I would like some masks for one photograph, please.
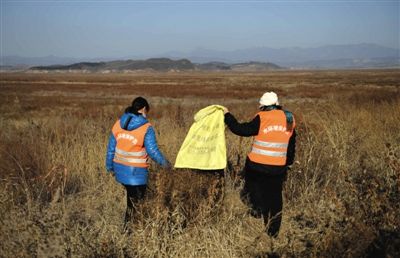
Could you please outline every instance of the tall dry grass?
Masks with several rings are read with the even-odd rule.
[[[400,253],[400,165],[399,161],[400,145],[400,106],[399,89],[391,84],[392,77],[386,80],[389,84],[374,88],[362,88],[364,78],[337,72],[305,76],[305,84],[291,88],[296,93],[282,98],[282,102],[296,114],[298,129],[296,163],[288,175],[284,190],[283,224],[278,238],[272,239],[265,235],[262,220],[250,217],[247,206],[241,202],[239,195],[242,184],[240,172],[244,164],[244,159],[251,145],[251,139],[238,137],[227,131],[228,165],[223,179],[186,170],[165,171],[152,163],[148,196],[141,204],[130,235],[121,231],[125,206],[124,189],[105,173],[104,162],[107,139],[112,125],[129,100],[125,99],[92,97],[95,95],[69,95],[67,85],[58,96],[35,95],[36,89],[24,94],[4,82],[1,97],[0,140],[0,206],[0,256],[8,257],[237,257],[397,257]],[[225,97],[207,98],[207,90],[195,98],[190,98],[173,88],[176,99],[162,99],[153,94],[150,98],[152,107],[150,119],[156,130],[160,148],[173,162],[191,123],[194,113],[205,105],[215,103],[226,105],[240,120],[249,120],[256,111],[256,97],[251,97],[247,100],[236,100]],[[203,76],[183,79],[216,88],[221,83],[229,89],[232,77],[225,75],[210,78]],[[256,89],[259,81],[245,77],[233,77],[242,82],[248,80],[248,87]],[[334,87],[335,79],[357,84],[352,88]],[[368,73],[370,84],[388,76],[377,71],[374,76]],[[327,88],[316,83],[323,79],[333,84]],[[182,83],[182,77],[167,77],[171,82]],[[300,75],[294,73],[291,83],[295,84]],[[85,91],[98,93],[98,87],[94,90],[87,86]],[[290,88],[279,88],[283,92],[291,92]],[[150,80],[157,81],[155,74]],[[169,92],[166,86],[162,92]]]

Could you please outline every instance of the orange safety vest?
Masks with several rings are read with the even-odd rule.
[[[113,125],[112,132],[116,140],[116,144],[115,153],[113,161],[124,165],[136,167],[140,167],[147,168],[148,166],[147,162],[148,156],[146,150],[144,146],[144,137],[150,124],[151,123],[147,123],[134,130],[130,131],[122,129],[120,125],[120,119]]]
[[[260,120],[260,128],[257,136],[255,136],[251,152],[248,155],[249,159],[254,162],[266,165],[273,165],[282,166],[286,164],[287,152],[290,137],[292,136],[295,125],[294,117],[292,128],[287,129],[287,123],[285,113],[281,110],[273,110],[266,112],[259,112]]]

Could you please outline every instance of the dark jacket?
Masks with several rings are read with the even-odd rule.
[[[272,175],[278,175],[285,174],[287,170],[287,166],[292,165],[294,161],[295,153],[296,131],[294,130],[289,142],[287,153],[287,158],[286,165],[282,166],[266,165],[258,163],[252,161],[247,157],[246,161],[245,170],[248,171],[253,171],[259,173],[264,173]],[[225,122],[229,129],[235,134],[239,136],[249,137],[258,135],[260,127],[260,116],[258,115],[254,117],[252,121],[249,122],[239,123],[234,116],[230,113],[225,113]],[[260,111],[263,112],[269,112],[267,111]]]

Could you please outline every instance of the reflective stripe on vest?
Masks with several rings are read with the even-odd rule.
[[[131,163],[133,163],[146,164],[147,160],[148,159],[141,159],[127,158],[116,155],[114,158],[114,160],[126,162]]]
[[[258,140],[255,140],[254,143],[255,145],[259,145],[264,147],[279,148],[287,148],[288,146],[288,144],[284,143],[267,142],[266,142]]]
[[[127,152],[117,148],[115,149],[115,153],[126,156],[133,156],[138,157],[142,156],[147,155],[147,153],[144,149],[144,151],[134,152]]]
[[[276,157],[286,157],[287,152],[270,151],[268,150],[259,149],[255,147],[252,147],[252,152],[258,154],[267,156]]]

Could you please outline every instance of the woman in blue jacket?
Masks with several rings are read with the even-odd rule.
[[[145,195],[147,187],[148,175],[148,156],[165,168],[169,168],[170,164],[160,151],[157,145],[154,129],[148,121],[146,117],[150,109],[148,102],[143,97],[136,97],[133,101],[131,106],[127,107],[124,114],[117,120],[112,129],[108,144],[106,160],[106,166],[107,172],[111,172],[115,175],[115,179],[126,188],[127,196],[127,206],[125,218],[125,227],[132,218],[135,211],[135,206]]]

